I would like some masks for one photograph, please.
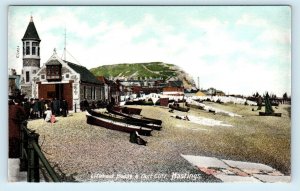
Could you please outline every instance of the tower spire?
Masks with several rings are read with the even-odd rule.
[[[31,11],[30,22],[33,22],[33,18],[32,13]]]

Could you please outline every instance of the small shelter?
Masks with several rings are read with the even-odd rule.
[[[206,94],[200,91],[199,91],[194,95],[197,96],[206,96]]]

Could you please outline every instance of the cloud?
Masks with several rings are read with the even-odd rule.
[[[264,27],[268,27],[269,23],[266,19],[260,18],[257,17],[251,14],[243,14],[240,19],[237,20],[236,23],[239,27],[239,25],[242,26],[259,27],[263,28]]]
[[[89,21],[90,15],[85,16],[85,9],[71,9],[63,7],[50,10],[40,9],[35,12],[34,21],[41,39],[41,63],[46,62],[53,52],[53,48],[57,48],[59,54],[63,54],[64,34],[64,28],[67,27],[67,49],[73,56],[67,55],[68,60],[77,63],[76,59],[87,68],[91,68],[106,64],[127,63],[161,61],[178,65],[192,75],[195,79],[199,76],[204,88],[214,87],[234,93],[248,93],[255,89],[263,91],[270,89],[277,92],[290,91],[290,29],[284,29],[265,18],[259,17],[252,14],[244,14],[236,19],[224,17],[200,17],[190,16],[187,11],[184,17],[176,17],[169,20],[156,14],[155,10],[140,14],[131,22],[122,18],[116,17],[112,18],[109,11],[98,14],[93,15],[93,21]],[[14,58],[16,44],[21,46],[21,40],[28,24],[22,13],[16,11],[10,12],[9,37],[9,66],[16,66],[20,69],[22,65],[22,59]],[[280,61],[279,65],[274,68],[274,61]],[[277,71],[283,71],[286,75],[280,75]],[[286,85],[280,86],[272,83],[276,82]],[[254,32],[248,35],[249,30]],[[265,86],[263,82],[270,85]]]
[[[285,29],[279,30],[275,28],[271,28],[273,29],[268,29],[263,32],[257,39],[263,42],[267,42],[283,44],[291,44],[291,31],[289,29]]]

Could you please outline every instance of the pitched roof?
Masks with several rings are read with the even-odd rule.
[[[183,82],[178,80],[179,81],[169,81],[169,86],[174,87],[182,87],[183,86]]]
[[[33,21],[31,17],[31,19],[29,23],[26,31],[22,39],[22,41],[27,40],[34,40],[41,41],[38,34]]]
[[[72,68],[75,72],[79,73],[81,77],[81,81],[84,82],[91,83],[100,84],[102,83],[98,80],[97,79],[86,67],[72,63],[64,60],[64,62],[68,64],[68,66]]]
[[[51,60],[47,62],[46,65],[61,65],[61,63],[57,60]]]

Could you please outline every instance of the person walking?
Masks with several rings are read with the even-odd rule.
[[[35,99],[33,105],[33,111],[34,117],[35,119],[39,117],[39,100],[37,99]]]
[[[9,158],[20,158],[21,156],[21,126],[22,122],[26,119],[26,116],[24,108],[20,105],[20,100],[16,99],[14,101],[13,99],[13,104],[9,105]]]
[[[57,116],[61,115],[60,114],[60,104],[58,99],[57,101],[56,97],[53,102],[53,106],[54,114]]]
[[[62,105],[62,113],[63,117],[67,117],[68,111],[68,104],[66,100],[64,99],[63,98]]]

